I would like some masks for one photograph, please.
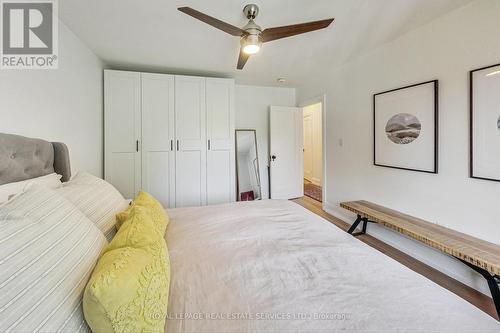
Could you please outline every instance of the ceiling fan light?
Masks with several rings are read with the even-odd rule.
[[[243,52],[247,54],[255,54],[259,52],[260,48],[260,46],[259,45],[255,45],[249,44],[251,45],[247,45],[243,48]]]
[[[262,43],[261,39],[259,35],[247,35],[241,39],[241,46],[244,53],[249,54],[249,55],[258,53],[260,50]]]

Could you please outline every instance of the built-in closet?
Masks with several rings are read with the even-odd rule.
[[[155,196],[166,207],[200,206],[234,201],[235,195],[234,134],[234,81],[230,79],[212,78],[106,70],[104,74],[105,86],[104,97],[105,179],[111,183],[127,198],[133,198],[140,188]]]

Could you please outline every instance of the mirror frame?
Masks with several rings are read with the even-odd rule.
[[[260,170],[260,164],[258,152],[258,149],[256,133],[256,129],[235,129],[235,148],[236,176],[236,201],[239,202],[240,200],[239,196],[238,165],[238,132],[253,132],[254,138],[255,146],[257,161],[257,171],[259,179],[258,178],[259,184],[259,199],[256,200],[262,200],[262,184]]]

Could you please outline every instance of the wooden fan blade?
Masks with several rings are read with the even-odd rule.
[[[195,10],[189,7],[179,7],[178,10],[197,19],[214,27],[234,36],[241,36],[246,34],[245,31],[237,27],[227,23],[205,14],[201,12]]]
[[[313,31],[326,28],[334,21],[334,17],[329,19],[292,25],[272,28],[266,29],[262,32],[262,38],[263,42],[267,42],[296,35]]]
[[[243,52],[243,49],[240,49],[240,50],[237,67],[238,70],[242,70],[245,65],[247,61],[250,56],[250,55]]]

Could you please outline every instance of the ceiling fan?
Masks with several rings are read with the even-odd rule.
[[[249,21],[244,27],[239,28],[198,11],[188,7],[180,7],[178,10],[208,24],[225,32],[231,35],[240,37],[240,41],[241,47],[237,67],[240,71],[244,66],[251,54],[255,54],[259,51],[263,43],[325,28],[333,22],[334,18],[286,26],[263,29],[258,25],[254,21],[259,12],[258,6],[254,4],[248,4],[243,8],[243,12]]]

